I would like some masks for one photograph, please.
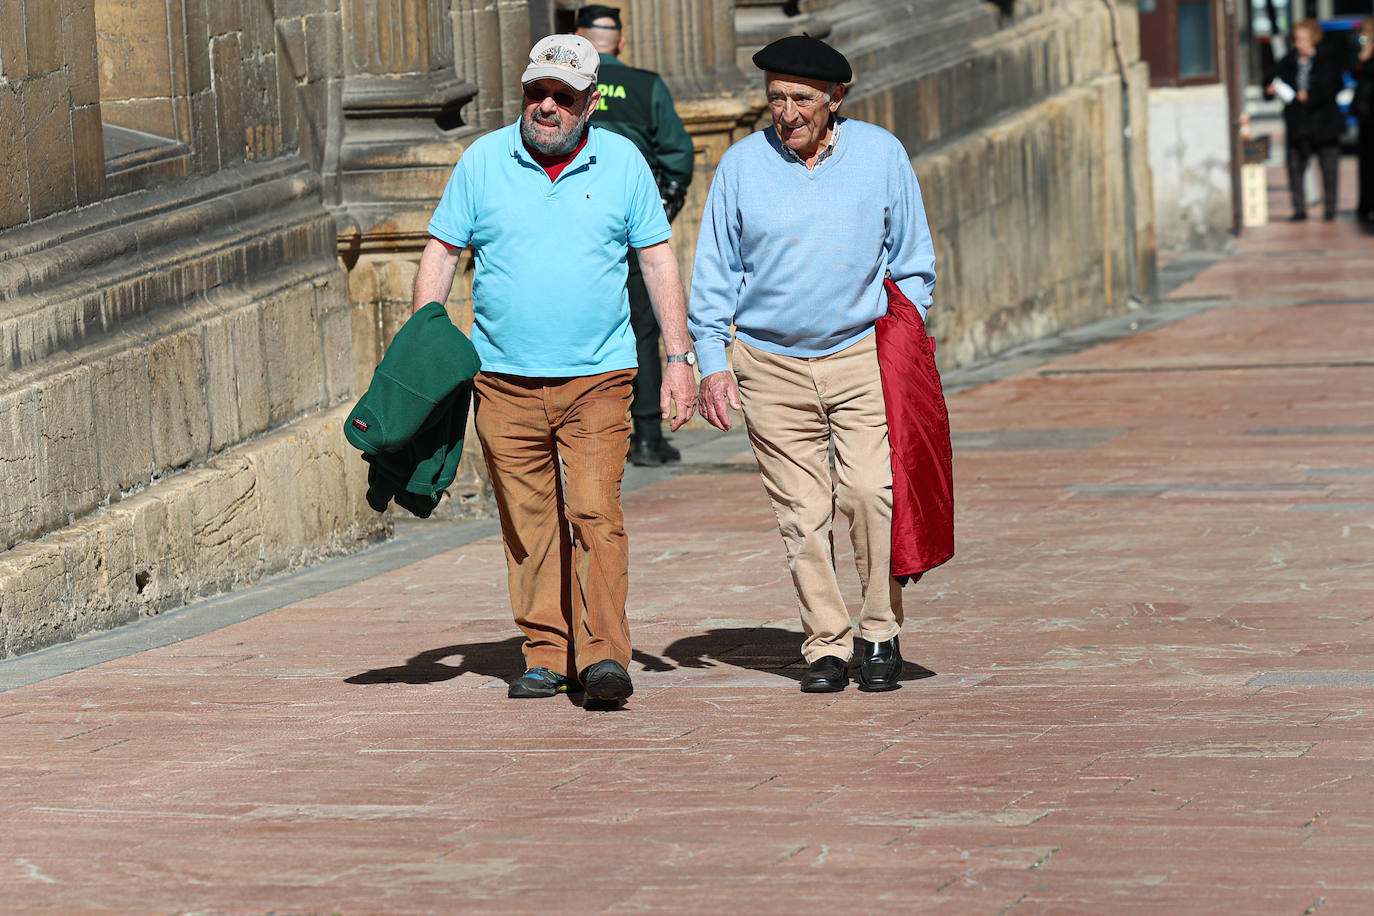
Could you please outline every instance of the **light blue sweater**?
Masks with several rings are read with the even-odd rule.
[[[702,376],[728,368],[725,353],[733,322],[737,336],[750,345],[774,354],[814,358],[836,352],[867,336],[887,309],[883,282],[886,271],[925,316],[935,284],[934,250],[919,186],[905,149],[888,130],[862,121],[843,119],[834,152],[813,170],[785,154],[773,128],[756,132],[732,146],[721,159],[709,192],[694,260],[689,321]]]

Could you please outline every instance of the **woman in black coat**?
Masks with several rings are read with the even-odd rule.
[[[1363,221],[1374,222],[1374,19],[1366,19],[1361,32],[1359,53],[1353,71],[1357,84],[1352,110],[1358,119],[1358,158],[1359,196],[1356,215]]]
[[[1293,202],[1293,220],[1306,220],[1306,200],[1303,188],[1303,179],[1309,160],[1316,154],[1321,171],[1325,219],[1332,220],[1336,215],[1339,154],[1339,141],[1345,123],[1335,98],[1342,87],[1342,63],[1337,52],[1323,53],[1318,50],[1323,30],[1314,19],[1304,19],[1293,28],[1294,49],[1277,64],[1275,81],[1268,86],[1268,94],[1281,96],[1285,102],[1287,166]]]

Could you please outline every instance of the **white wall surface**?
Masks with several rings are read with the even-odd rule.
[[[1222,84],[1193,87],[1151,89],[1149,109],[1149,147],[1154,186],[1157,239],[1159,250],[1172,250],[1220,247],[1231,234],[1231,211],[1230,158],[1226,93]]]

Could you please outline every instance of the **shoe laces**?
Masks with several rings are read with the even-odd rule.
[[[528,669],[522,677],[536,679],[551,684],[557,684],[564,680],[562,676],[557,674],[546,667],[541,666]]]

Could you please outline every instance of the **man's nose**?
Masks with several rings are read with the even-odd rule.
[[[552,96],[548,95],[540,103],[539,108],[540,112],[547,115],[556,113],[558,107]]]

